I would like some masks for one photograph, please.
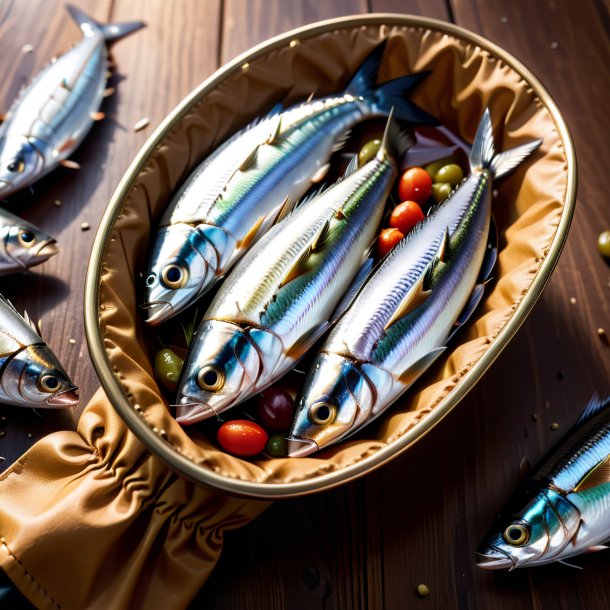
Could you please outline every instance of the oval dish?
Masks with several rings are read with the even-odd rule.
[[[328,21],[295,30],[258,46],[221,68],[182,102],[155,131],[126,172],[109,205],[98,232],[88,270],[85,294],[86,333],[94,365],[109,397],[126,424],[147,447],[174,470],[200,484],[232,494],[262,498],[290,497],[328,489],[366,474],[406,450],[450,412],[481,377],[522,324],[549,279],[565,241],[575,205],[576,163],[571,136],[557,107],[535,76],[514,57],[490,42],[459,27],[431,19],[389,14],[375,14]],[[282,99],[291,104],[308,97],[313,90],[318,96],[341,90],[367,53],[383,38],[389,39],[380,74],[380,82],[414,71],[433,71],[412,99],[464,140],[471,143],[484,107],[490,107],[498,151],[532,138],[543,138],[542,148],[509,177],[498,183],[493,208],[501,236],[499,264],[481,307],[443,356],[396,405],[355,437],[309,458],[243,460],[227,455],[196,430],[177,425],[158,388],[151,368],[156,347],[154,331],[143,324],[138,306],[150,237],[172,194],[195,166],[229,135]]]

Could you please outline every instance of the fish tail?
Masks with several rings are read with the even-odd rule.
[[[141,21],[101,24],[78,8],[68,3],[66,7],[72,18],[79,26],[86,36],[92,30],[96,30],[101,32],[106,42],[109,43],[114,42],[146,26],[146,24]]]
[[[499,178],[507,174],[515,168],[532,152],[541,145],[542,140],[538,139],[530,141],[499,154],[495,153],[493,137],[493,133],[489,109],[486,108],[481,119],[473,144],[470,155],[470,162],[471,170],[484,168],[490,170],[494,178]]]
[[[387,115],[393,107],[396,118],[407,123],[432,126],[439,124],[438,120],[419,108],[408,99],[416,87],[428,76],[429,72],[421,72],[398,78],[377,86],[376,82],[379,68],[387,43],[387,39],[378,44],[364,61],[346,88],[346,93],[363,98],[372,104],[374,110]]]
[[[400,130],[399,126],[393,119],[396,110],[393,106],[390,111],[382,139],[380,147],[376,155],[377,159],[381,161],[388,157],[395,159],[396,161],[400,161],[403,156],[414,143],[415,139],[411,130]]]

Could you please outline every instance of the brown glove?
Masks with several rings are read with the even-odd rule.
[[[228,497],[202,488],[179,477],[146,450],[126,427],[100,389],[84,411],[76,432],[59,432],[42,439],[0,477],[0,565],[29,600],[40,608],[122,610],[169,608],[185,608],[208,577],[220,554],[224,530],[243,526],[265,509],[268,503]]]

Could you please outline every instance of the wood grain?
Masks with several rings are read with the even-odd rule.
[[[596,235],[610,226],[607,181],[610,85],[607,67],[610,57],[608,4],[593,0],[550,0],[502,2],[498,0],[341,0],[337,2],[236,0],[79,0],[78,5],[102,21],[143,18],[149,27],[116,45],[113,51],[118,73],[112,79],[118,93],[104,105],[109,119],[96,126],[75,157],[83,167],[77,174],[60,169],[36,186],[35,194],[11,198],[12,208],[58,237],[63,252],[30,275],[2,280],[1,290],[35,318],[42,317],[47,338],[80,386],[85,403],[98,384],[87,355],[82,326],[82,285],[94,231],[114,188],[145,139],[177,102],[222,63],[269,37],[313,21],[369,11],[400,12],[449,19],[493,40],[525,62],[543,81],[565,115],[576,144],[580,171],[578,206],[567,247],[548,286],[532,315],[480,383],[448,418],[407,453],[379,471],[349,486],[307,498],[276,503],[250,526],[228,534],[221,561],[191,607],[220,610],[383,609],[548,609],[591,610],[608,608],[610,553],[600,553],[576,559],[583,571],[557,566],[499,574],[483,572],[474,565],[473,551],[518,480],[519,463],[525,455],[533,464],[574,420],[593,392],[610,393],[610,347],[597,337],[598,326],[610,331],[610,269],[596,252]],[[0,27],[0,111],[5,110],[21,86],[54,55],[78,40],[79,34],[59,0],[31,0],[13,3],[0,0],[0,20],[10,6],[8,18]],[[7,422],[0,422],[0,454],[10,463],[37,438],[53,430],[74,427],[78,413],[41,413],[42,418],[26,410],[6,409]],[[135,134],[132,126],[144,116],[150,119],[150,127]],[[427,583],[431,595],[422,599],[415,594],[417,583]],[[25,43],[35,44],[33,54],[20,52]],[[91,232],[80,231],[82,221],[90,222]],[[560,424],[559,433],[549,429],[552,422]]]

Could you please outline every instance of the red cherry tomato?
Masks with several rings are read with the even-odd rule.
[[[384,257],[404,236],[402,232],[396,228],[389,228],[381,231],[377,241],[377,253],[379,258]]]
[[[413,167],[404,172],[400,179],[398,187],[398,193],[401,201],[412,200],[422,205],[430,198],[432,186],[432,180],[428,173],[423,169],[419,167]]]
[[[219,429],[217,435],[217,439],[222,448],[229,453],[241,457],[249,457],[254,456],[260,453],[264,450],[268,440],[268,435],[260,425],[248,420],[232,420],[224,423]]]
[[[424,219],[424,215],[419,205],[413,201],[405,201],[395,207],[390,217],[389,226],[397,229],[405,235],[419,222]]]
[[[262,392],[257,401],[256,407],[258,415],[263,425],[269,429],[279,431],[285,431],[289,430],[292,420],[294,409],[294,402],[289,393],[280,388],[274,387],[270,387]]]

